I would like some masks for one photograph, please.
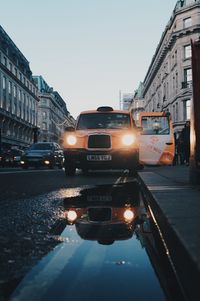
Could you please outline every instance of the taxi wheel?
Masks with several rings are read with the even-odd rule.
[[[84,175],[88,175],[89,171],[88,173],[88,168],[82,168],[82,172]]]
[[[73,165],[69,165],[69,163],[66,167],[65,165],[65,172],[66,176],[74,176],[76,171],[76,167]]]

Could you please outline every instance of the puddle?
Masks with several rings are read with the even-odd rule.
[[[64,214],[66,221],[66,226],[60,237],[61,243],[38,263],[25,277],[18,286],[9,300],[14,301],[46,301],[97,300],[147,300],[151,297],[154,301],[171,300],[179,300],[179,294],[170,268],[167,264],[167,260],[157,235],[155,239],[155,227],[149,215],[144,206],[139,184],[135,181],[113,185],[104,185],[91,188],[86,188],[75,193],[68,193],[63,199]]]

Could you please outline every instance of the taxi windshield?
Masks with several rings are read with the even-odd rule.
[[[130,128],[131,124],[130,123],[130,117],[128,114],[120,113],[87,113],[85,114],[81,114],[79,119],[78,121],[77,128],[78,130],[87,129],[102,129],[100,128],[109,129],[126,129]]]

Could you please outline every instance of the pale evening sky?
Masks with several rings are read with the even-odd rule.
[[[95,108],[101,105],[108,105],[119,108],[119,90],[123,93],[134,92],[140,81],[143,81],[161,36],[176,4],[176,0],[92,0],[12,0],[0,0],[0,24],[30,63],[30,67],[34,75],[42,75],[48,84],[58,91],[67,104],[68,111],[76,118],[80,111]]]

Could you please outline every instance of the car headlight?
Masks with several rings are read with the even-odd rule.
[[[73,135],[68,135],[67,138],[67,143],[70,145],[75,145],[77,141],[77,138]]]
[[[127,208],[124,212],[124,217],[125,221],[130,222],[134,219],[134,212],[132,210],[128,209]]]
[[[128,146],[134,143],[136,139],[135,135],[131,134],[127,134],[123,136],[122,139],[122,143],[127,146]]]

